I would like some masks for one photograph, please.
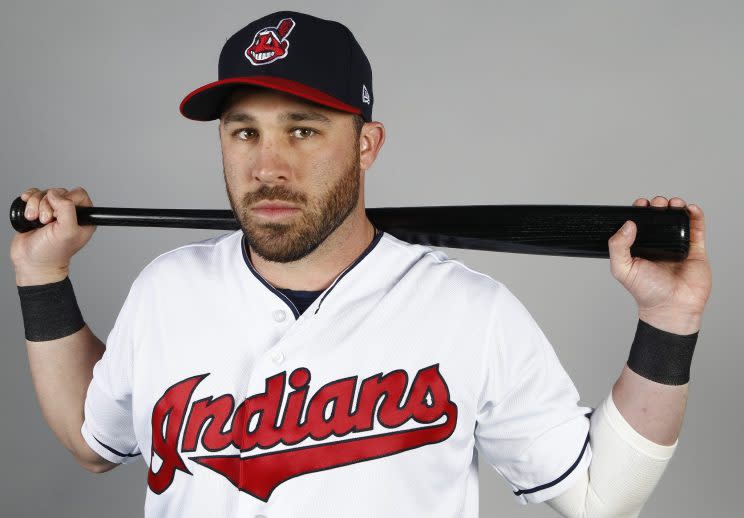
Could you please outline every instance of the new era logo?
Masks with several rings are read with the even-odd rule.
[[[370,96],[368,91],[365,85],[363,83],[362,88],[362,102],[366,104],[370,104]]]

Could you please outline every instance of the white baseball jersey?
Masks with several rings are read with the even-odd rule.
[[[135,280],[107,340],[105,355],[96,365],[86,400],[83,434],[90,447],[111,462],[125,463],[142,457],[149,468],[145,512],[147,517],[366,517],[397,516],[443,518],[478,517],[478,463],[480,458],[502,474],[520,503],[544,501],[568,489],[590,462],[588,408],[580,406],[578,392],[534,319],[505,285],[426,246],[410,244],[380,231],[366,250],[302,313],[253,268],[240,230],[168,251],[148,264]]]

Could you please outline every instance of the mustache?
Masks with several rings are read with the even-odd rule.
[[[264,200],[275,200],[284,201],[290,203],[301,204],[305,204],[306,200],[306,196],[301,193],[295,192],[283,186],[276,186],[270,187],[266,185],[262,185],[259,189],[254,192],[244,194],[242,198],[243,206],[249,206]]]

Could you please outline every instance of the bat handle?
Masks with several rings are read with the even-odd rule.
[[[12,227],[18,232],[23,233],[45,226],[38,218],[30,220],[25,217],[26,202],[19,196],[11,204],[9,217]],[[85,224],[89,218],[90,207],[76,207],[76,213],[79,224]]]

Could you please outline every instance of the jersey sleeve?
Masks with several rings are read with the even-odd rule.
[[[589,417],[593,409],[578,405],[579,395],[572,381],[561,365],[552,346],[525,307],[505,286],[501,284],[493,312],[483,355],[482,380],[476,419],[475,440],[478,453],[511,485],[515,498],[522,504],[542,502],[570,488],[588,468],[591,458],[591,448],[589,442]]]
[[[88,388],[84,406],[84,420],[81,430],[83,437],[91,448],[102,457],[111,462],[124,464],[140,457],[141,453],[135,436],[132,411],[132,377],[134,342],[139,291],[136,279],[126,298],[106,341],[106,348],[102,357],[94,366],[92,380]]]

